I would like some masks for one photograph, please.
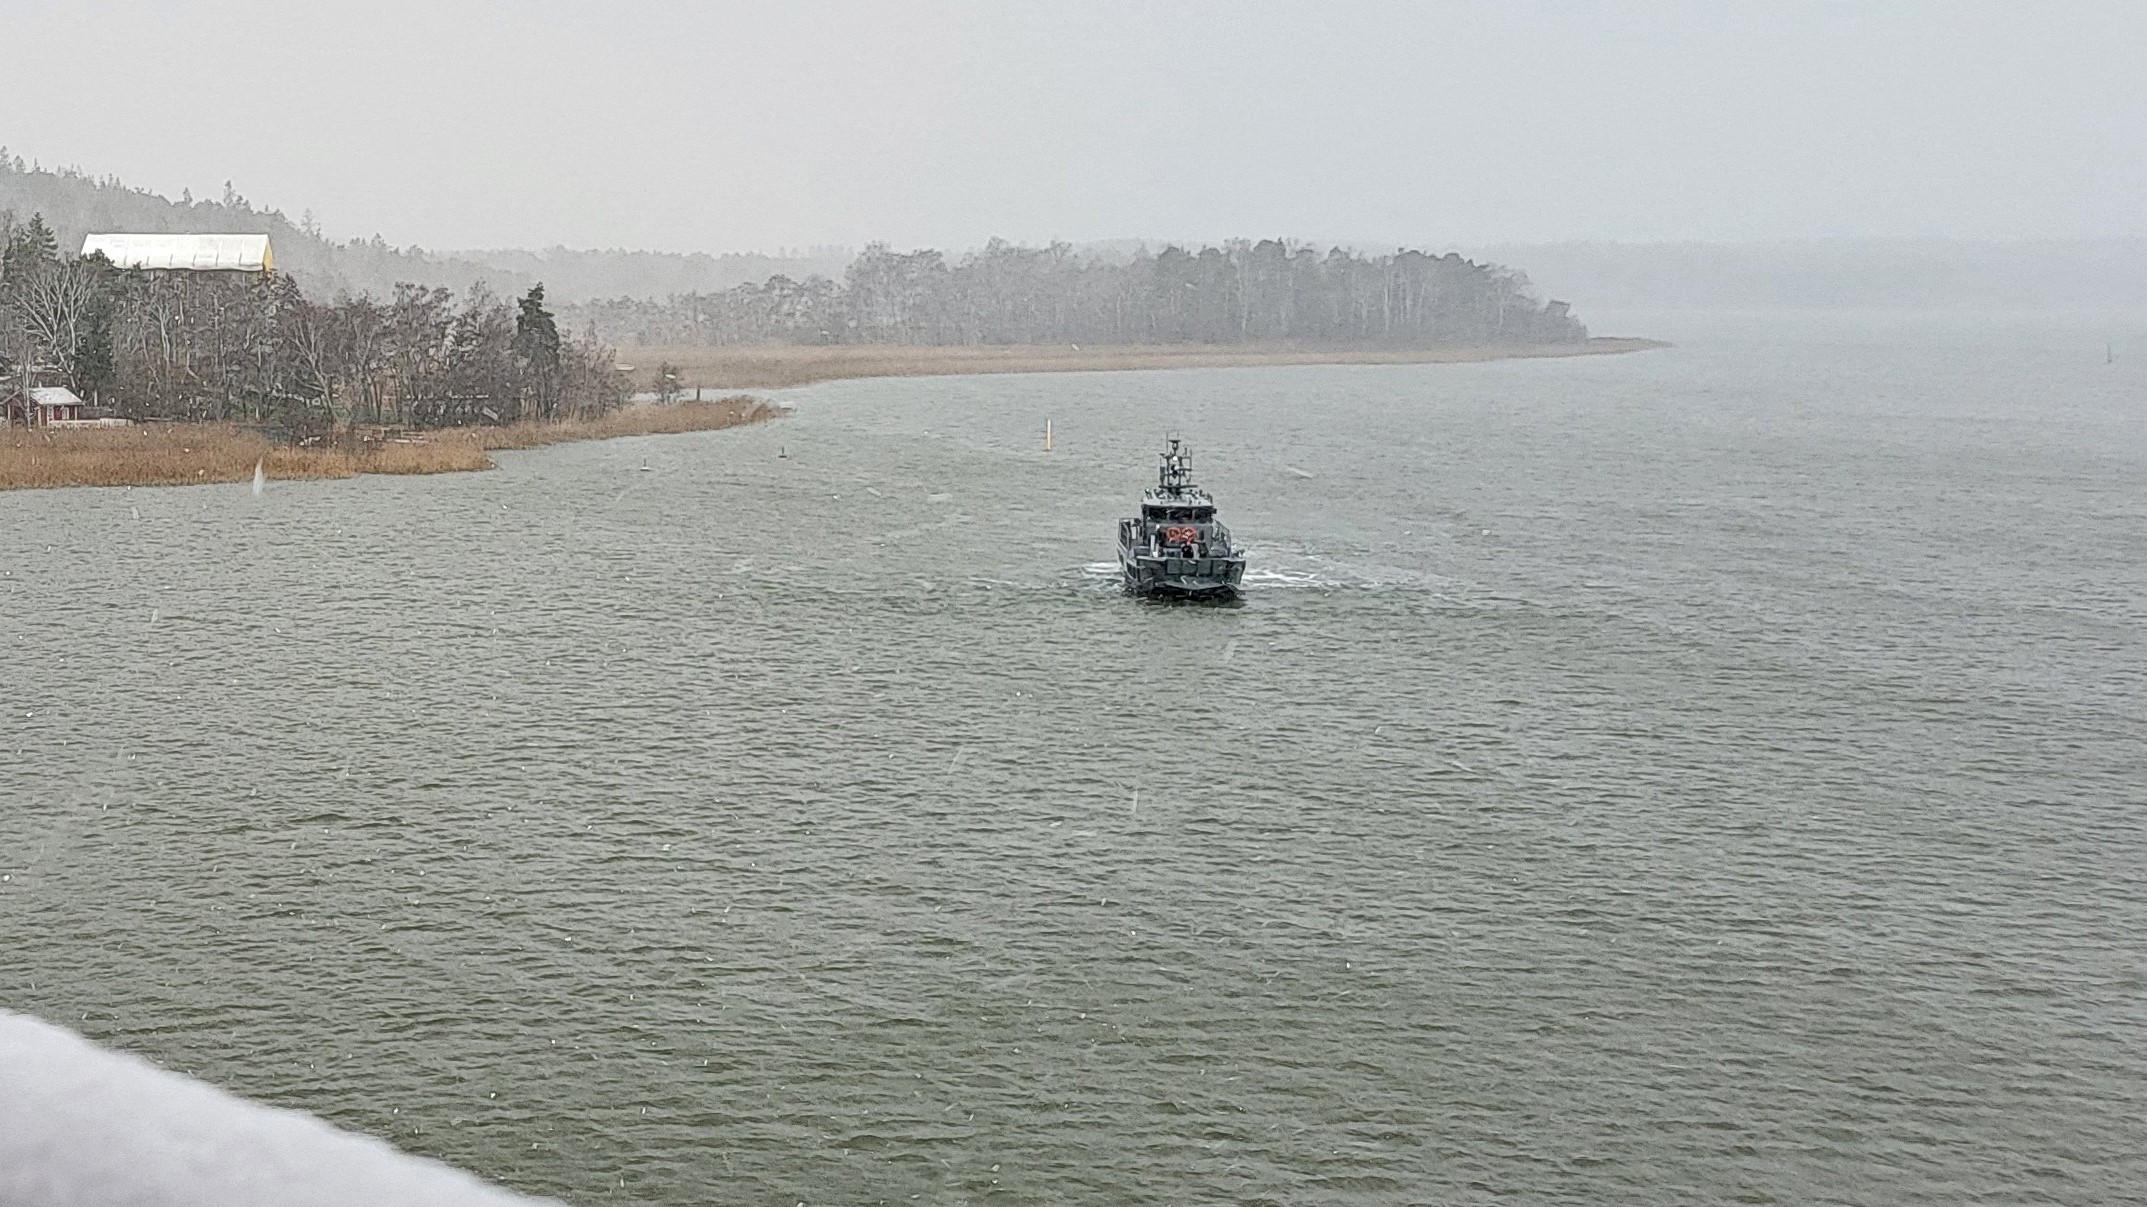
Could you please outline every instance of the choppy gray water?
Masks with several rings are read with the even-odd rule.
[[[2147,1182],[2147,328],[2046,322],[1666,319],[1632,326],[1683,342],[1642,356],[1458,366],[1297,368],[838,383],[795,393],[795,417],[757,430],[554,448],[480,476],[0,496],[0,1000],[218,1082],[574,1202],[718,1203],[2119,1202]],[[1109,544],[1167,426],[1184,431],[1256,569],[1237,608],[1148,607],[1116,593]]]

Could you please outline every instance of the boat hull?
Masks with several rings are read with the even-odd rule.
[[[1235,596],[1243,575],[1245,563],[1243,556],[1213,557],[1177,557],[1150,555],[1122,550],[1120,557],[1125,589],[1133,594],[1161,598],[1206,599],[1225,598]]]

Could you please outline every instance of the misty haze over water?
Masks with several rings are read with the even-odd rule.
[[[1912,309],[2077,310],[2147,308],[2147,236],[2082,240],[1842,238],[1723,243],[1562,242],[1451,247],[1435,240],[1431,248],[1520,269],[1541,295],[1574,303],[1584,315],[1598,309],[1817,309],[1875,307]],[[514,294],[542,281],[552,299],[572,306],[613,299],[652,301],[760,284],[772,277],[841,279],[858,255],[855,248],[827,247],[780,253],[685,254],[614,250],[428,250],[372,240],[341,239],[300,218],[257,206],[234,190],[222,198],[180,201],[107,179],[0,158],[0,212],[44,215],[62,247],[76,247],[94,231],[254,232],[272,235],[282,267],[316,298],[351,290],[385,298],[401,280],[464,290],[481,280],[498,292]],[[1169,238],[1099,240],[1069,248],[1074,257],[1118,264],[1174,246]],[[1340,245],[1373,257],[1394,249],[1346,239]],[[949,250],[952,259],[976,251],[982,240]]]

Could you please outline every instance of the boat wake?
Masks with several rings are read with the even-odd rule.
[[[1339,580],[1317,572],[1275,568],[1249,570],[1244,579],[1245,585],[1289,588],[1302,587],[1331,588],[1349,585]]]
[[[1269,559],[1266,565],[1259,553],[1253,552],[1241,585],[1240,592],[1273,595],[1291,592],[1331,592],[1405,590],[1425,591],[1462,600],[1476,595],[1467,583],[1437,575],[1406,571],[1373,572],[1331,564],[1326,559],[1306,554]],[[1116,594],[1122,590],[1122,572],[1118,563],[1101,561],[1082,564],[1071,572],[1073,581],[1078,590],[1099,594]]]
[[[1247,570],[1242,581],[1242,590],[1333,589],[1379,585],[1369,582],[1351,582],[1318,571],[1267,567]],[[1091,562],[1077,568],[1074,576],[1083,588],[1100,592],[1117,592],[1122,589],[1123,571],[1117,562]]]

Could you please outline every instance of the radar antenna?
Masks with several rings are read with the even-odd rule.
[[[1168,447],[1160,454],[1162,462],[1159,472],[1159,494],[1178,495],[1193,487],[1190,466],[1190,453],[1179,437],[1167,437]]]

